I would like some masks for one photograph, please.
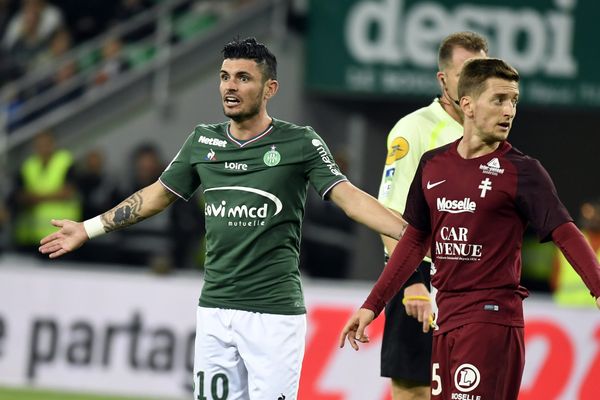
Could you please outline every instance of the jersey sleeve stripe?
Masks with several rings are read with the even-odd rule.
[[[321,198],[324,199],[329,191],[335,186],[340,183],[348,180],[347,178],[343,178],[331,184],[327,189],[323,191]]]

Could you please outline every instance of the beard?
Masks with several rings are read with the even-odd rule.
[[[246,110],[232,111],[228,111],[224,106],[223,109],[224,115],[237,123],[240,123],[251,119],[258,115],[260,111],[262,105],[260,99],[257,99],[254,103],[250,104],[248,109]]]

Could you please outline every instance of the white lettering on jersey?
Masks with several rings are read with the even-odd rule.
[[[477,261],[481,259],[482,255],[482,245],[478,244],[469,243],[469,230],[465,227],[452,227],[442,226],[439,231],[439,236],[441,240],[436,240],[435,245],[435,251],[436,259],[447,259],[473,261]]]
[[[205,215],[208,217],[213,217],[226,219],[227,226],[234,227],[247,227],[264,226],[267,218],[272,217],[280,213],[283,209],[283,205],[280,199],[271,193],[255,188],[236,186],[229,186],[225,187],[218,187],[206,189],[205,192],[218,191],[240,191],[253,193],[271,201],[265,202],[260,205],[252,206],[245,204],[229,205],[224,199],[217,203],[211,203],[207,202],[205,205]],[[275,206],[274,210],[271,208]]]
[[[200,136],[198,140],[199,143],[207,144],[208,145],[222,147],[226,147],[227,141],[225,140],[220,139],[216,138],[209,138],[204,136]]]
[[[333,175],[341,175],[341,173],[337,167],[335,163],[329,156],[322,142],[317,139],[313,139],[312,142],[313,145],[316,149],[320,157],[330,170]]]
[[[243,163],[231,162],[225,162],[225,169],[240,170],[247,171],[248,167],[248,165]]]
[[[481,171],[485,174],[496,176],[500,175],[504,173],[504,169],[502,168],[498,159],[499,158],[494,158],[491,160],[486,164],[481,164],[479,167]]]
[[[437,198],[437,208],[439,212],[458,213],[469,212],[473,214],[476,209],[476,203],[469,198],[465,198],[461,200],[450,200],[445,198]]]

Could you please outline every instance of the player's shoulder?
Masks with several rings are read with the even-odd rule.
[[[390,132],[390,137],[399,136],[407,137],[408,138],[421,136],[421,134],[431,131],[440,121],[438,114],[434,110],[438,103],[434,101],[429,105],[418,109],[410,113],[399,119]]]
[[[272,134],[280,140],[283,140],[289,143],[294,143],[298,145],[310,146],[311,144],[317,146],[323,143],[323,140],[311,126],[304,126],[273,118],[274,133]]]
[[[223,123],[211,124],[197,124],[186,140],[190,143],[199,143],[202,145],[226,147],[227,143],[226,134],[228,128],[228,122],[221,122]]]
[[[531,171],[536,171],[543,168],[540,161],[536,158],[528,155],[516,148],[504,142],[511,147],[505,152],[504,158],[514,165],[518,171],[522,172]]]
[[[229,122],[220,122],[222,123],[206,124],[199,124],[195,126],[193,133],[196,135],[218,135],[223,136],[227,129]]]
[[[299,125],[286,121],[273,118],[272,122],[276,132],[280,134],[289,135],[296,135],[299,137],[316,134],[314,129],[310,126],[305,126]]]
[[[422,162],[426,161],[425,162],[430,160],[436,157],[449,153],[452,149],[456,147],[458,140],[452,142],[433,149],[427,151],[422,155],[421,160]]]

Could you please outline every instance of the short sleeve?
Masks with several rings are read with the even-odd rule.
[[[528,158],[517,165],[518,171],[518,185],[517,189],[516,202],[518,210],[528,221],[540,240],[544,242],[551,240],[551,234],[554,229],[564,223],[572,221],[571,217],[559,198],[554,185],[548,173],[538,161],[532,158]]]
[[[190,161],[192,148],[195,136],[193,132],[188,137],[186,141],[176,155],[163,172],[159,179],[164,186],[178,196],[188,201],[200,185],[200,178],[196,170]]]
[[[426,200],[422,187],[422,182],[423,170],[426,164],[426,160],[422,157],[409,190],[405,212],[403,216],[406,221],[412,226],[418,230],[427,233],[431,232],[431,216],[429,206]]]
[[[385,206],[401,213],[404,213],[408,194],[410,186],[419,163],[420,157],[424,153],[420,138],[418,122],[417,118],[405,118],[399,120],[391,130],[387,140],[387,154],[378,194],[378,200]]]
[[[320,136],[311,127],[306,127],[303,146],[303,157],[305,165],[305,173],[310,183],[323,199],[330,189],[338,183],[347,180],[336,163],[326,144]]]

